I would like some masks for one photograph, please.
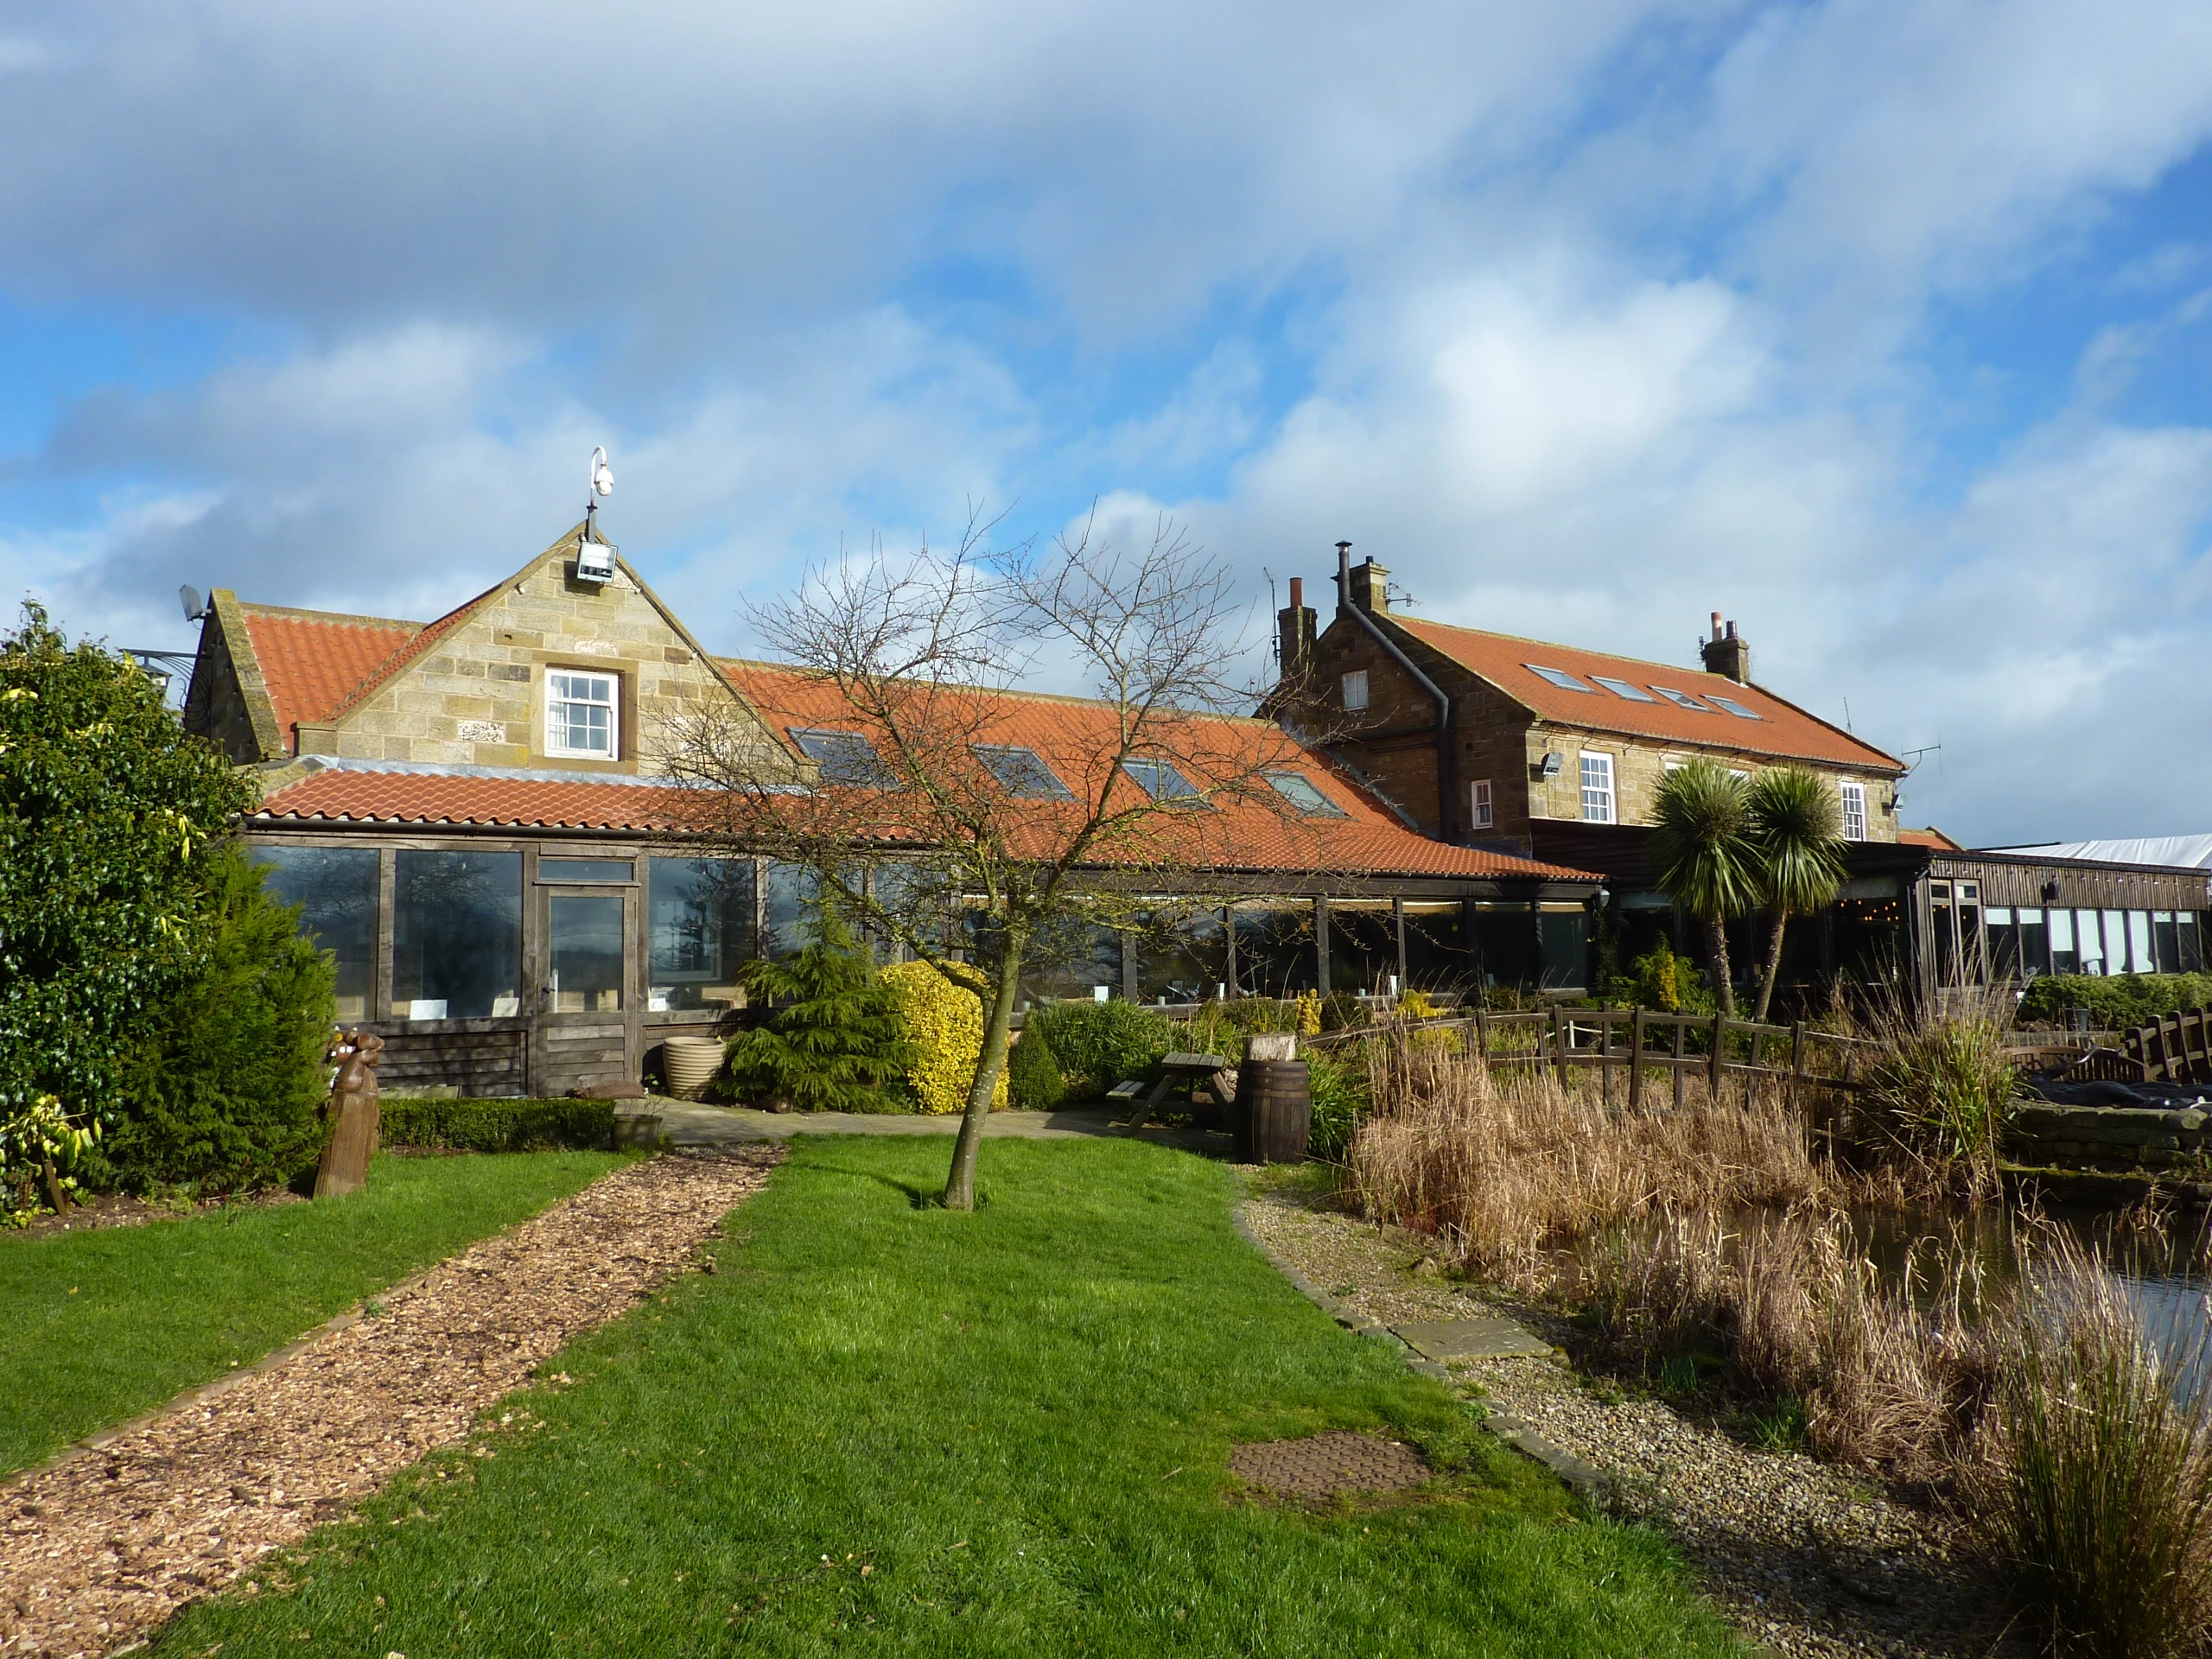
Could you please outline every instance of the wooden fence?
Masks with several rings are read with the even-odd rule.
[[[1574,1066],[1599,1069],[1602,1099],[1610,1106],[1616,1093],[1615,1073],[1624,1073],[1625,1102],[1633,1109],[1643,1105],[1647,1072],[1669,1075],[1673,1104],[1682,1105],[1687,1077],[1701,1073],[1716,1100],[1729,1076],[1784,1080],[1793,1103],[1802,1086],[1853,1091],[1864,1086],[1859,1074],[1874,1042],[1812,1028],[1802,1021],[1783,1027],[1726,1017],[1675,1014],[1640,1008],[1551,1008],[1495,1013],[1481,1009],[1468,1016],[1388,1027],[1350,1028],[1305,1041],[1331,1043],[1402,1032],[1456,1030],[1469,1033],[1492,1067],[1553,1068],[1563,1084]]]
[[[2128,1058],[2141,1066],[2141,1080],[2212,1084],[2212,1011],[2199,1009],[2160,1016],[2153,1024],[2127,1032],[2121,1046]]]

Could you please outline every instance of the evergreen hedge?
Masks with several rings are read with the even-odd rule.
[[[218,1192],[281,1182],[315,1160],[324,1135],[318,1107],[327,1090],[325,1053],[332,1026],[332,968],[328,960],[296,932],[296,912],[264,892],[264,873],[234,844],[226,844],[212,861],[207,887],[215,926],[201,971],[153,1012],[150,1032],[126,1065],[117,1124],[92,1159],[93,1179],[136,1191],[174,1185]]]
[[[2158,1015],[2212,1006],[2212,973],[2165,975],[2124,975],[2105,977],[2075,975],[2039,976],[2029,982],[2018,1010],[2021,1021],[2056,1022],[2068,1007],[2088,1008],[2093,1026],[2101,1029],[2123,1030],[2151,1023]]]
[[[396,1097],[380,1102],[379,1138],[383,1145],[429,1150],[497,1153],[565,1149],[604,1151],[615,1146],[616,1114],[613,1103],[605,1100]]]
[[[1022,1033],[1009,1052],[1007,1065],[1009,1102],[1018,1110],[1048,1111],[1060,1105],[1066,1093],[1065,1082],[1045,1029],[1026,1021]]]
[[[1080,1098],[1096,1098],[1125,1078],[1154,1079],[1160,1059],[1180,1046],[1181,1031],[1173,1021],[1123,1000],[1103,1002],[1073,1001],[1052,1003],[1033,1010],[1026,1018],[1025,1031],[1043,1031],[1071,1090]]]

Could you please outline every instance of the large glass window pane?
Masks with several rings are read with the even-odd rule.
[[[2075,926],[2075,914],[2071,910],[2054,909],[2048,912],[2050,970],[2054,975],[2069,975],[2080,972],[2082,957]]]
[[[2051,972],[2050,933],[2044,913],[2041,909],[2024,909],[2018,912],[2019,959],[2021,973],[2024,979]]]
[[[1387,995],[1400,974],[1395,913],[1390,900],[1332,899],[1328,906],[1330,929],[1330,984],[1332,991]]]
[[[2153,948],[2157,972],[2171,973],[2181,971],[2176,917],[2173,912],[2158,912],[2152,917]]]
[[[2203,963],[2198,918],[2195,912],[2177,912],[2177,957],[2180,970],[2185,972],[2201,972]]]
[[[518,852],[402,851],[396,854],[393,989],[395,1016],[413,1019],[509,1017],[518,1014],[523,855]]]
[[[2009,907],[1993,906],[1986,910],[1985,920],[1993,979],[2017,979],[2021,977],[2018,950],[2018,933],[2014,912]]]
[[[753,953],[754,910],[753,866],[749,860],[656,858],[648,861],[648,1011],[734,1007],[741,1003],[738,969]]]
[[[1033,943],[1024,966],[1020,993],[1026,1001],[1037,1001],[1069,998],[1097,999],[1102,989],[1107,1001],[1122,995],[1122,936],[1110,926],[1071,919],[1052,928]]]
[[[1961,983],[1979,984],[1985,979],[1982,950],[1982,925],[1978,882],[1958,881],[1955,885],[1961,953]]]
[[[1465,910],[1462,902],[1455,901],[1408,901],[1403,906],[1407,977],[1410,986],[1426,990],[1458,991],[1470,981],[1471,963],[1465,940]]]
[[[265,890],[289,905],[300,906],[300,932],[335,959],[336,1017],[346,1021],[366,1019],[375,967],[375,934],[378,903],[378,853],[372,848],[316,848],[257,846],[248,849],[252,861],[266,868]]]
[[[798,956],[807,942],[809,925],[819,902],[819,874],[813,868],[772,861],[765,866],[763,955],[774,961]]]
[[[1930,932],[1937,984],[1944,986],[1957,984],[1958,966],[1956,924],[1953,912],[1951,884],[1946,880],[1930,882]]]
[[[1246,995],[1290,997],[1315,988],[1317,969],[1313,904],[1309,899],[1238,904],[1233,912],[1236,942],[1236,993]]]
[[[2139,974],[2156,972],[2156,962],[2152,951],[2150,912],[2133,911],[2126,913],[2128,944],[2128,970]]]
[[[624,953],[623,898],[611,894],[553,894],[549,900],[550,938],[549,1009],[555,1014],[597,1014],[621,1012]]]
[[[2101,968],[2098,970],[2107,976],[2120,974],[2126,970],[2126,912],[2115,910],[2101,912],[2102,923]]]
[[[1226,933],[1219,911],[1189,912],[1166,911],[1152,915],[1128,942],[1136,953],[1136,991],[1140,1001],[1173,1004],[1206,1001],[1223,994],[1227,981]]]
[[[1481,900],[1469,906],[1470,943],[1483,985],[1529,985],[1540,977],[1536,916],[1532,907],[1524,902]]]

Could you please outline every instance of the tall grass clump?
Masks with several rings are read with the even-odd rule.
[[[2023,1268],[2030,1275],[2021,1317],[2007,1322],[1999,1385],[1961,1483],[1982,1537],[2013,1575],[2022,1605],[2047,1622],[2053,1646],[2063,1652],[2152,1659],[2212,1650],[2212,1427],[2204,1387],[2210,1352],[2201,1322],[2159,1351],[2125,1281],[2070,1240],[2055,1236]]]
[[[1563,1088],[1551,1073],[1497,1074],[1479,1057],[1433,1048],[1379,1045],[1370,1063],[1372,1113],[1354,1138],[1348,1160],[1351,1184],[1368,1215],[1441,1237],[1464,1264],[1531,1289],[1548,1283],[1545,1254],[1618,1224],[1662,1211],[1812,1203],[1831,1196],[1831,1176],[1815,1159],[1804,1122],[1764,1094],[1745,1104],[1711,1102],[1699,1086],[1683,1111],[1607,1109],[1595,1089]]]
[[[1999,1139],[2015,1095],[2016,1071],[2005,1052],[2012,1025],[2010,999],[2001,988],[1953,992],[1949,1010],[1910,1009],[1894,1002],[1872,1011],[1866,1031],[1879,1046],[1868,1071],[1869,1090],[1861,1096],[1865,1124],[1882,1153],[1900,1153],[1941,1183],[1980,1196],[1996,1190]]]

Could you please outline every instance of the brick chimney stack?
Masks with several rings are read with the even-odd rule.
[[[1706,670],[1741,684],[1751,684],[1751,656],[1749,644],[1738,636],[1737,623],[1731,620],[1724,625],[1720,612],[1712,613],[1712,637],[1700,647]]]
[[[1303,578],[1294,576],[1289,579],[1289,606],[1278,613],[1280,658],[1279,680],[1297,684],[1312,673],[1317,636],[1316,613],[1303,603]]]
[[[1351,599],[1354,605],[1371,615],[1389,613],[1388,582],[1389,570],[1370,557],[1351,569],[1350,575]]]

